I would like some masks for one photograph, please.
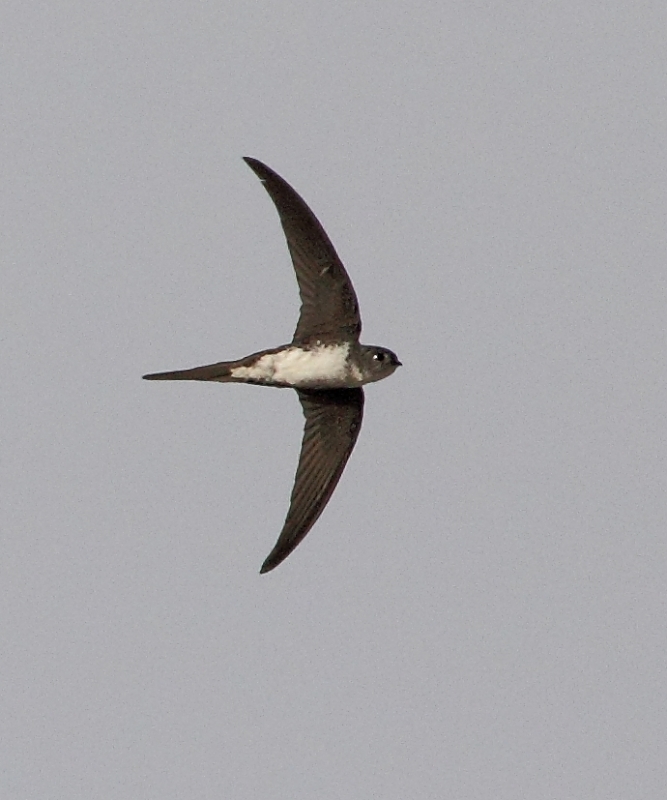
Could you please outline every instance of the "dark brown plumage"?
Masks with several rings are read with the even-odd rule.
[[[389,376],[400,364],[395,354],[385,348],[360,345],[361,320],[356,295],[348,275],[324,229],[301,197],[275,172],[255,158],[244,159],[260,179],[275,205],[284,231],[299,287],[301,302],[300,315],[291,344],[253,354],[237,361],[226,361],[194,368],[144,375],[148,380],[187,380],[252,383],[297,389],[305,419],[304,433],[289,509],[277,543],[261,568],[262,574],[272,570],[286,558],[304,538],[321,514],[335,489],[357,440],[363,417],[364,394],[360,385]],[[318,373],[316,363],[328,365]],[[289,361],[286,371],[280,372]]]
[[[259,571],[265,573],[279,565],[298,545],[316,522],[329,500],[340,478],[358,437],[363,416],[364,394],[361,388],[323,392],[298,392],[306,421],[298,465],[288,513],[277,543]]]

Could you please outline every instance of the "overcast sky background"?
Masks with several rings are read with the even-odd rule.
[[[659,2],[201,2],[4,3],[2,14],[2,268],[0,272],[1,443],[0,474],[0,800],[452,798],[459,800],[644,800],[662,797],[667,779],[665,360],[667,13]],[[257,574],[283,524],[301,439],[302,415],[294,392],[211,384],[148,384],[141,374],[239,357],[290,341],[299,307],[296,283],[274,206],[241,155],[259,157],[287,179],[317,213],[354,280],[364,320],[362,341],[393,348],[405,365],[389,380],[368,387],[364,425],[354,454],[328,508],[302,545],[274,573]]]

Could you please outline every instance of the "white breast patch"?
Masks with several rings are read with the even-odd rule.
[[[340,388],[350,385],[346,360],[350,347],[349,342],[341,345],[322,345],[306,350],[296,347],[262,356],[252,367],[235,367],[231,373],[233,378],[286,385],[298,388]]]

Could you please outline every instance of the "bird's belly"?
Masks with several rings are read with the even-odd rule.
[[[356,384],[350,378],[347,360],[350,345],[346,343],[341,345],[323,345],[309,349],[291,347],[281,351],[263,355],[253,365],[237,367],[232,370],[232,378],[260,383],[306,389],[344,388]]]

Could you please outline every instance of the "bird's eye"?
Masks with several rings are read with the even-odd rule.
[[[383,362],[385,358],[385,354],[381,352],[377,352],[379,353],[375,353],[373,357],[374,359],[375,360],[379,362]]]

